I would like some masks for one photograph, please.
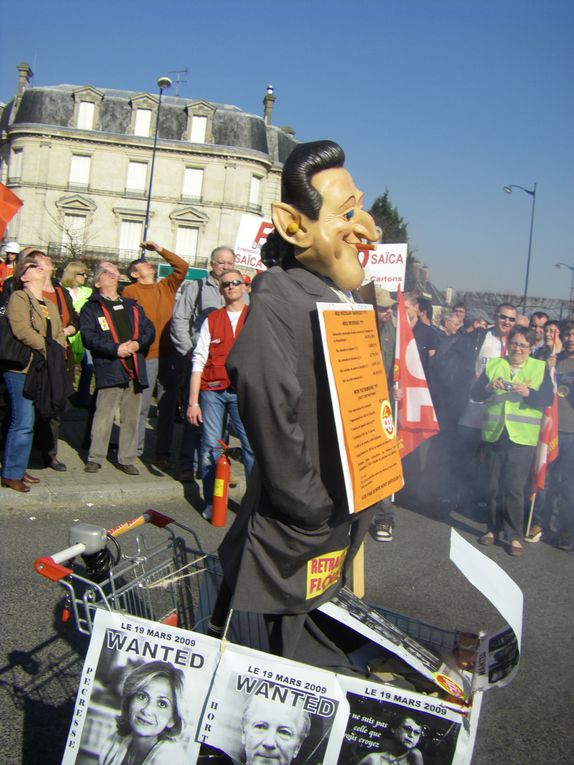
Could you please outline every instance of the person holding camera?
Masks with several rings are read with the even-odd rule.
[[[553,388],[547,364],[531,357],[530,352],[535,339],[532,331],[522,326],[514,326],[508,337],[508,356],[487,359],[485,370],[472,387],[471,394],[473,400],[484,402],[484,414],[482,430],[482,439],[485,450],[488,480],[489,519],[487,532],[477,541],[484,545],[493,545],[497,540],[505,542],[510,555],[518,557],[523,554],[524,491],[541,429],[543,410],[552,403]]]

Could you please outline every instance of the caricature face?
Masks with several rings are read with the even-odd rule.
[[[413,749],[419,742],[422,732],[422,728],[413,719],[406,717],[396,729],[394,733],[395,739],[403,746],[407,749]]]
[[[174,726],[174,697],[170,682],[167,678],[159,676],[151,679],[145,686],[135,693],[130,702],[128,716],[130,728],[136,736],[147,737],[158,737],[165,729]]]
[[[258,699],[252,703],[247,713],[242,734],[242,739],[245,749],[246,761],[248,765],[289,765],[298,753],[303,738],[303,720],[301,710],[276,702],[271,702],[265,699]]]
[[[322,204],[318,220],[314,222],[302,214],[301,219],[301,229],[306,235],[299,242],[295,241],[295,257],[312,271],[329,278],[341,289],[356,289],[363,281],[363,271],[358,258],[357,246],[363,238],[371,242],[378,238],[373,218],[362,209],[363,195],[356,187],[352,178],[348,171],[342,168],[332,168],[317,173],[312,177],[311,184],[322,196]]]

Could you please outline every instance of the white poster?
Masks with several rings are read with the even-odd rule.
[[[129,757],[144,757],[155,765],[193,765],[198,758],[200,745],[195,742],[197,727],[206,697],[219,657],[220,641],[189,631],[101,609],[96,612],[93,632],[83,670],[62,765],[114,765],[137,760]]]
[[[345,691],[350,713],[342,743],[331,738],[324,762],[336,765],[383,765],[387,763],[400,763],[422,765],[444,765],[451,763],[458,765],[470,762],[472,749],[470,709],[461,707],[458,712],[440,699],[423,695],[391,685],[364,681],[355,678],[340,676],[339,680]]]
[[[399,288],[404,292],[404,285],[408,244],[377,244],[371,249],[360,250],[359,258],[365,273],[363,285],[372,281],[378,287],[384,288],[391,292],[396,292]]]
[[[229,643],[223,653],[206,706],[199,734],[199,741],[222,750],[236,762],[251,765],[275,762],[289,765],[297,763],[326,763],[325,753],[329,739],[333,737],[340,742],[346,726],[348,706],[336,674]]]
[[[260,251],[262,246],[266,241],[269,234],[274,228],[272,220],[248,214],[242,214],[234,248],[236,257],[235,260],[235,265],[240,268],[249,268],[261,271],[267,269],[260,259]]]

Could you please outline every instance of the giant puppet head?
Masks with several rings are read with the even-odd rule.
[[[359,262],[357,245],[364,241],[376,241],[377,234],[373,218],[362,209],[363,195],[356,187],[350,173],[343,168],[345,156],[343,150],[334,142],[326,140],[300,144],[293,150],[285,163],[282,176],[282,200],[272,204],[272,215],[276,232],[270,236],[261,254],[265,264],[285,263],[290,258],[294,258],[311,271],[331,279],[340,289],[351,290],[359,287],[363,280],[363,270]]]

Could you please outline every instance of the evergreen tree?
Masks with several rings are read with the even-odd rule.
[[[376,224],[382,231],[381,243],[401,243],[408,242],[408,224],[399,214],[397,208],[392,205],[389,196],[389,192],[387,188],[382,196],[377,197],[369,211]]]
[[[376,198],[369,212],[373,218],[376,225],[382,230],[381,243],[409,243],[408,234],[408,224],[399,213],[397,209],[392,203],[389,196],[389,191],[387,188],[383,195]],[[414,257],[414,253],[409,246],[407,249],[407,258],[405,276],[405,291],[416,289],[416,282],[412,268]]]

